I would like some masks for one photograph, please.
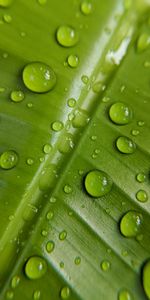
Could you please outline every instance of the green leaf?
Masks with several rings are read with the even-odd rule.
[[[59,0],[36,1],[14,0],[8,8],[1,7],[5,1],[0,0],[0,30],[1,34],[0,47],[0,120],[1,127],[0,136],[0,185],[1,189],[0,196],[0,286],[1,290],[0,299],[41,299],[46,300],[50,299],[115,300],[130,299],[143,300],[148,298],[149,286],[143,287],[142,278],[143,268],[150,255],[150,234],[149,230],[150,210],[150,200],[146,201],[150,194],[149,179],[149,171],[150,141],[149,137],[150,115],[150,49],[149,45],[150,27],[149,13],[150,1],[142,0],[131,1],[109,0],[103,1],[91,0],[91,3],[78,0],[67,0],[63,2]],[[26,65],[33,62],[41,62],[51,67],[56,75],[56,86],[54,77],[53,86],[49,84],[47,93],[38,93],[37,86],[29,86],[21,76]],[[96,188],[96,198],[92,197],[94,185],[89,193],[88,186],[84,184],[87,173],[93,170],[103,171],[100,175],[113,184],[102,195],[97,188],[97,183],[100,178],[94,177]],[[139,228],[131,227],[130,235],[135,237],[125,237],[120,230],[120,219],[129,211],[136,211],[141,221]],[[108,111],[115,102],[122,102],[134,112],[130,120],[117,126],[118,119]],[[116,140],[121,136],[129,138],[120,142],[124,153],[131,139],[136,145],[132,154],[121,153],[116,146]],[[57,29],[61,26],[70,26],[65,38],[64,27],[58,38]],[[68,38],[69,31],[74,29],[76,33],[74,42]],[[139,190],[146,191],[146,196],[142,194],[137,195]],[[73,67],[75,57],[77,57],[77,66]],[[144,275],[149,272],[148,265]],[[134,225],[131,219],[128,224]],[[145,284],[149,285],[146,277]]]

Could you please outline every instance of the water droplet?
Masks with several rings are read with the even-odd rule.
[[[9,215],[8,219],[10,220],[8,221],[13,221],[14,219],[14,215]]]
[[[143,127],[145,124],[145,122],[143,121],[138,121],[138,123],[137,123],[139,127]]]
[[[4,52],[2,55],[2,56],[4,59],[8,58],[8,53]]]
[[[143,269],[143,287],[146,294],[149,300],[150,298],[150,260],[148,261],[147,261]]]
[[[60,268],[64,268],[64,262],[61,261],[59,265],[60,265]]]
[[[76,100],[73,98],[69,98],[71,99],[68,99],[67,103],[69,107],[74,108],[76,104]]]
[[[143,173],[138,173],[136,177],[137,181],[141,183],[145,182],[146,178],[146,175]]]
[[[141,202],[147,202],[148,200],[148,196],[147,192],[143,190],[139,190],[136,195],[137,200]]]
[[[71,55],[69,56],[67,62],[68,60],[68,65],[72,68],[76,68],[77,67],[79,63],[79,59],[78,56],[74,55]]]
[[[95,135],[91,136],[91,140],[94,141],[96,141],[97,137],[98,136],[93,136]]]
[[[14,90],[13,92],[12,90],[10,97],[13,102],[19,102],[23,101],[25,96],[24,97],[24,93],[20,90],[16,91],[18,90]]]
[[[15,288],[19,285],[20,281],[20,277],[17,275],[13,276],[13,277],[11,281],[11,287],[14,288]]]
[[[41,234],[42,234],[43,237],[46,237],[48,233],[46,230],[42,230]]]
[[[55,204],[57,199],[55,197],[51,197],[50,199],[50,203],[54,204],[54,202]]]
[[[14,295],[14,292],[12,290],[8,290],[6,293],[6,299],[13,299]]]
[[[43,5],[45,5],[47,2],[47,0],[37,0],[38,4]]]
[[[102,261],[101,265],[101,269],[104,271],[108,271],[110,268],[110,262],[107,260],[103,260],[105,261]]]
[[[121,252],[122,256],[126,257],[127,255],[128,257],[128,251],[126,250],[122,250]]]
[[[62,26],[60,26],[57,30],[57,35],[56,33],[58,43],[62,46],[65,47],[72,47],[76,45],[79,39],[78,34],[74,28],[66,25]]]
[[[52,148],[53,147],[49,144],[45,144],[43,148],[43,152],[46,154],[49,154]]]
[[[81,4],[81,11],[84,15],[88,15],[91,14],[92,10],[92,4],[88,1],[83,1]]]
[[[8,23],[8,24],[12,22],[12,17],[8,14],[4,14],[3,17],[4,22]]]
[[[23,74],[23,80],[26,87],[33,92],[40,93],[44,93],[50,91],[55,86],[56,82],[56,76],[52,68],[49,66],[41,62],[33,62],[28,64],[24,67]]]
[[[138,213],[140,212],[132,211],[128,211],[122,218],[120,224],[120,230],[123,236],[124,235],[126,237],[136,237],[139,232],[140,231],[143,219],[142,214]]]
[[[66,286],[65,286],[61,289],[60,294],[61,299],[65,299],[63,300],[68,299],[69,299],[71,292],[70,293],[70,288]]]
[[[70,152],[74,147],[73,138],[72,134],[68,133],[67,134],[66,133],[58,144],[58,150],[63,154]]]
[[[1,93],[5,92],[5,88],[4,87],[0,87],[0,93]]]
[[[30,108],[34,107],[33,106],[33,105],[30,101],[28,104],[27,102],[27,107]]]
[[[117,149],[122,153],[125,154],[130,154],[134,153],[136,149],[136,145],[132,140],[127,137],[119,137],[116,142]]]
[[[61,233],[60,231],[59,238],[61,241],[65,240],[67,236],[67,233],[64,229]]]
[[[49,254],[50,253],[54,250],[55,245],[53,241],[48,241],[46,245],[46,250]]]
[[[87,84],[89,80],[89,77],[87,75],[83,75],[81,78],[82,82],[85,84]]]
[[[34,291],[33,295],[33,299],[35,300],[39,300],[41,295],[41,294],[40,290],[35,290],[37,291]]]
[[[111,191],[112,185],[112,181],[111,179],[105,172],[97,170],[92,170],[94,171],[90,171],[86,176],[85,181],[85,186],[87,193],[93,197],[101,197],[105,195]]]
[[[118,103],[114,103],[110,108],[109,113],[110,118],[115,124],[122,125],[129,124],[127,123],[131,122],[133,115],[132,109],[126,104],[121,102],[116,102]]]
[[[70,194],[72,191],[72,187],[68,184],[67,183],[64,187],[64,191],[66,194]]]
[[[35,161],[31,158],[28,158],[27,161],[26,161],[29,166],[32,166],[34,162]]]
[[[89,117],[86,111],[81,109],[79,109],[75,111],[74,117],[72,121],[72,125],[74,128],[78,128],[83,127],[88,123],[89,119]]]
[[[110,97],[106,96],[105,95],[102,99],[102,102],[105,103],[109,102],[110,101]]]
[[[147,49],[150,44],[150,38],[149,34],[145,33],[143,33],[143,35],[142,33],[138,39],[137,44],[137,48],[138,52],[141,52]]]
[[[119,300],[133,300],[133,298],[131,294],[128,290],[122,290],[119,292],[118,299]]]
[[[138,131],[140,130],[133,129],[131,132],[132,135],[134,136],[138,136],[140,132]]]
[[[53,122],[51,127],[53,128],[51,129],[57,132],[61,131],[63,128],[63,123],[59,121],[55,121],[56,122]]]
[[[54,215],[53,211],[49,211],[46,216],[47,220],[49,220],[53,219]]]
[[[79,256],[75,258],[74,262],[77,266],[78,265],[81,263],[81,258]]]
[[[9,150],[4,152],[3,152],[0,157],[0,166],[2,169],[6,169],[6,170],[14,168],[17,165],[18,161],[18,155],[15,151]]]
[[[53,188],[55,180],[56,180],[57,177],[58,179],[57,169],[56,171],[56,166],[51,164],[51,165],[46,166],[41,173],[40,179],[39,182],[39,186],[40,190],[44,191],[48,191],[49,189]]]
[[[105,90],[106,87],[103,83],[99,81],[99,82],[94,83],[93,87],[92,88],[93,92],[96,93],[100,93],[100,92]]]
[[[0,6],[3,7],[9,7],[11,5],[12,1],[13,0],[0,0]]]
[[[34,257],[30,257],[26,263],[25,268],[25,272],[26,276],[30,279],[38,279],[42,277],[46,272],[47,270],[47,266],[46,261],[42,258],[38,256],[32,256]]]
[[[147,68],[149,68],[150,66],[150,61],[145,61],[144,63],[144,67]]]

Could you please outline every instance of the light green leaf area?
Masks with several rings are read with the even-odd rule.
[[[45,1],[27,0],[14,0],[9,8],[0,8],[0,154],[10,150],[16,152],[14,167],[10,169],[2,168],[2,155],[0,161],[0,277],[0,299],[27,300],[31,299],[54,300],[60,299],[105,300],[144,300],[148,299],[144,291],[142,280],[143,267],[150,256],[150,188],[149,183],[150,161],[150,68],[150,21],[149,16],[150,2],[145,0],[130,1],[110,0],[101,1],[91,0],[91,6],[79,0],[49,0]],[[48,93],[36,93],[27,89],[22,79],[22,72],[25,66],[33,62],[41,62],[50,66],[56,75],[56,84]],[[96,169],[106,173],[112,181],[112,185],[103,196],[94,198],[86,191],[84,183],[87,173]],[[120,221],[127,211],[137,211],[142,219],[137,237],[125,237],[120,231]],[[68,25],[75,29],[77,35],[73,47],[63,47],[56,39],[57,28]],[[117,102],[122,102],[134,113],[117,126],[116,116],[109,115],[111,105]],[[127,137],[128,139],[122,142],[120,152],[115,141],[120,137]],[[130,146],[129,139],[135,143],[131,152]],[[130,233],[135,235],[136,228],[132,227]],[[68,62],[69,55],[74,55],[70,59],[73,68]],[[19,90],[24,94],[10,94]],[[72,41],[66,41],[70,45]],[[149,291],[148,285],[145,290]]]

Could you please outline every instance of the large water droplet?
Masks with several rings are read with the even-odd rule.
[[[17,165],[18,161],[18,155],[15,151],[9,150],[4,152],[3,152],[0,157],[0,166],[2,169],[6,169],[6,170],[14,168]]]
[[[0,0],[0,6],[3,7],[9,7],[11,4],[13,0]]]
[[[128,290],[122,290],[119,292],[118,299],[119,300],[133,300],[133,298],[131,294]]]
[[[26,87],[33,92],[40,93],[44,93],[49,91],[53,88],[56,83],[56,76],[52,68],[44,63],[40,62],[33,62],[28,64],[24,67],[23,74],[23,80]]]
[[[87,1],[83,1],[81,4],[81,12],[85,15],[89,15],[92,11],[92,6],[91,2],[90,2],[86,0]]]
[[[60,45],[66,47],[72,47],[76,45],[78,41],[78,34],[75,29],[69,26],[65,25],[64,26],[60,26],[57,30],[57,40]]]
[[[122,125],[128,124],[132,119],[133,113],[132,114],[132,110],[127,104],[120,102],[116,102],[118,103],[114,103],[110,108],[109,113],[110,118],[115,124]]]
[[[150,259],[145,265],[143,269],[143,284],[144,290],[149,300],[150,298]]]
[[[147,192],[143,190],[139,190],[136,195],[137,200],[141,202],[147,202],[148,200],[148,196]]]
[[[119,137],[116,142],[117,149],[122,153],[125,154],[130,154],[134,153],[136,149],[136,145],[132,140],[127,137]]]
[[[137,44],[137,48],[138,52],[141,52],[147,49],[150,44],[150,35],[147,33],[143,33],[143,35],[142,33],[138,39]]]
[[[47,270],[47,266],[46,261],[42,258],[38,256],[32,256],[34,257],[30,257],[26,263],[25,268],[25,272],[26,276],[30,279],[38,279],[42,277],[46,272]]]
[[[69,56],[67,62],[68,60],[68,65],[73,68],[76,68],[78,66],[79,60],[78,56],[74,55],[71,55]]]
[[[124,235],[126,237],[136,237],[139,232],[140,231],[143,219],[142,215],[138,212],[134,211],[128,211],[122,218],[120,224],[120,230],[123,236]]]
[[[101,197],[105,195],[111,191],[112,185],[112,181],[111,179],[105,172],[97,170],[92,170],[94,171],[90,171],[86,176],[85,181],[85,186],[87,193],[93,197]]]
[[[13,92],[12,90],[10,97],[13,102],[20,102],[25,99],[23,98],[25,97],[23,92],[20,90],[14,90]]]
[[[65,286],[61,289],[60,294],[61,299],[65,299],[63,300],[68,299],[69,299],[71,292],[70,293],[70,288],[66,286]]]

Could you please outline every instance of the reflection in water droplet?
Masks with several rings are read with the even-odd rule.
[[[34,256],[29,258],[25,265],[25,272],[26,276],[30,279],[38,279],[42,277],[46,272],[47,270],[47,266],[46,261],[42,258],[38,256]]]
[[[91,14],[92,10],[92,6],[91,2],[90,2],[86,0],[87,1],[83,1],[81,4],[81,11],[84,15],[88,15]]]
[[[15,151],[9,150],[4,152],[3,152],[0,157],[0,167],[3,169],[8,170],[13,168],[17,165],[18,161],[18,155]]]
[[[139,190],[136,195],[137,200],[141,202],[147,202],[148,200],[148,196],[147,192],[143,190]]]
[[[56,33],[57,40],[60,45],[64,47],[72,47],[76,45],[79,39],[78,34],[75,29],[69,26],[65,25],[64,26],[60,26],[57,30],[57,35]]]
[[[44,93],[49,91],[55,86],[56,82],[56,76],[52,68],[44,63],[40,62],[33,62],[28,64],[24,67],[24,68],[22,76],[23,76],[23,80],[26,87],[33,92],[40,93]]]
[[[46,250],[49,254],[50,253],[54,250],[55,245],[53,241],[48,241],[46,245]]]
[[[17,90],[13,91],[12,90],[10,97],[13,102],[20,102],[25,99],[23,98],[25,97],[23,92],[20,90],[17,91]]]
[[[146,175],[143,173],[138,173],[136,177],[137,181],[141,183],[145,182],[146,178]]]
[[[62,241],[66,239],[67,235],[67,234],[66,230],[62,230],[64,231],[60,232],[59,237],[60,240]]]
[[[133,300],[133,298],[131,294],[128,290],[122,290],[119,292],[118,299],[119,300]]]
[[[123,236],[124,235],[126,237],[136,237],[139,232],[141,229],[141,227],[143,219],[142,214],[138,213],[140,212],[132,211],[128,211],[122,218],[120,224],[120,230]]]
[[[74,55],[71,55],[69,56],[67,62],[68,60],[68,65],[72,68],[76,68],[78,66],[79,60],[78,56]]]
[[[127,123],[131,122],[133,115],[133,113],[130,107],[126,104],[121,102],[116,102],[118,103],[114,103],[110,108],[109,113],[110,118],[115,124],[122,125],[129,124]]]
[[[105,261],[102,261],[101,265],[101,269],[104,271],[108,271],[110,268],[110,262],[107,260],[103,260]]]
[[[146,294],[149,300],[150,298],[150,260],[148,260],[145,265],[143,269],[143,287]]]
[[[137,48],[138,52],[141,52],[147,49],[150,44],[150,35],[147,33],[142,33],[138,39],[137,44]]]
[[[92,170],[94,171],[90,171],[86,176],[85,181],[85,186],[87,193],[93,197],[101,197],[105,195],[111,191],[112,185],[112,181],[111,179],[105,172],[97,170]]]
[[[65,286],[61,289],[60,294],[61,299],[65,299],[63,300],[68,299],[69,299],[71,293],[69,287]]]
[[[42,230],[41,235],[44,237],[46,237],[48,233],[46,230]]]
[[[132,140],[127,137],[119,137],[116,142],[117,149],[122,153],[125,154],[130,154],[134,153],[136,149],[136,145]]]

